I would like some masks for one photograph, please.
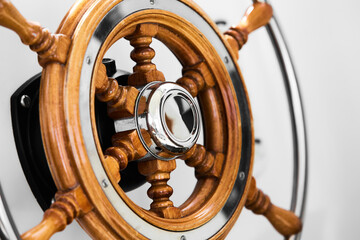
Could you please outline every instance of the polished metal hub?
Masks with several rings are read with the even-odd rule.
[[[196,104],[194,99],[188,91],[182,87],[172,82],[152,82],[142,88],[136,100],[135,109],[135,118],[123,119],[115,121],[115,128],[117,132],[124,131],[132,129],[136,129],[140,139],[144,147],[149,153],[140,160],[154,159],[171,160],[184,154],[194,146],[199,136],[200,130],[200,112]]]

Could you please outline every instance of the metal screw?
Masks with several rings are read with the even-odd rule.
[[[102,185],[104,188],[108,187],[108,183],[106,179],[105,179],[103,180],[102,181]]]
[[[242,170],[239,175],[240,180],[243,181],[245,178],[245,174]]]
[[[183,234],[180,239],[181,240],[186,240],[186,238]]]
[[[20,100],[20,104],[25,108],[29,108],[31,103],[31,98],[27,95],[22,95]]]
[[[225,63],[229,63],[229,59],[228,56],[225,56],[224,59]]]
[[[91,63],[91,59],[90,56],[87,56],[86,59],[86,63],[89,64]]]
[[[155,4],[155,0],[150,0],[150,4],[153,5]]]

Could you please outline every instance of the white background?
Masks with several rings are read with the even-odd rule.
[[[360,4],[354,0],[336,1],[332,0],[306,1],[273,0],[272,3],[291,52],[297,72],[305,110],[309,147],[309,177],[307,205],[303,235],[303,239],[356,239],[360,234],[359,222],[360,209],[357,205],[360,201],[359,182],[360,158],[359,149],[360,119],[359,95],[360,83],[358,75],[360,50],[360,15],[358,11]],[[258,178],[258,185],[268,193],[274,202],[285,208],[289,207],[291,186],[291,150],[289,124],[286,109],[286,101],[280,73],[268,39],[263,29],[250,36],[248,45],[241,52],[240,63],[249,91],[254,113],[255,133],[263,142],[256,148],[254,175]],[[0,169],[0,179],[20,233],[25,231],[40,221],[42,213],[31,193],[21,172],[13,139],[10,114],[10,96],[21,84],[41,70],[37,63],[35,54],[21,44],[17,36],[10,31],[0,28],[0,103],[0,143],[2,154]],[[25,17],[40,23],[54,32],[73,1],[12,0]],[[227,239],[281,239],[263,217],[255,216],[245,210]],[[250,1],[226,0],[222,1],[202,0],[197,3],[203,7],[214,20],[222,19],[231,24],[238,22]],[[76,223],[57,235],[54,239],[87,239]],[[166,76],[172,76],[170,69],[160,68],[163,60],[167,55],[159,50],[158,55],[159,69],[163,70]],[[178,191],[176,179],[181,180],[181,175],[176,173],[170,183]]]

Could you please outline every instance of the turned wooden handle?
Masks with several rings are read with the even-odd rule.
[[[50,239],[51,236],[57,232],[64,230],[67,224],[66,220],[63,216],[63,214],[59,211],[61,210],[51,208],[44,213],[44,217],[40,224],[25,233],[20,236],[24,240],[31,240],[40,239],[45,240]]]
[[[53,62],[65,63],[67,58],[68,51],[71,41],[69,37],[59,34],[51,34],[47,29],[43,29],[40,25],[29,21],[24,18],[21,14],[9,0],[0,0],[0,25],[12,30],[17,33],[21,40],[25,45],[29,45],[32,50],[38,53],[38,57],[39,63],[44,68],[48,63]]]
[[[285,237],[289,237],[300,232],[302,228],[302,224],[300,219],[292,212],[278,207],[272,204],[269,197],[256,187],[256,181],[254,177],[252,177],[250,188],[245,206],[256,214],[260,214],[265,216],[270,222],[277,231]]]
[[[69,224],[76,218],[92,210],[92,206],[88,200],[84,193],[80,187],[77,187],[67,192],[58,192],[56,195],[56,201],[52,204],[50,208],[45,211],[42,221],[38,225],[21,235],[21,239],[26,240],[46,240],[56,233],[65,229],[65,227]]]
[[[255,30],[267,24],[270,20],[273,14],[272,6],[268,4],[263,2],[256,2],[246,10],[245,14],[238,25],[234,27],[234,28],[246,33],[249,34]]]
[[[229,30],[225,32],[225,37],[236,54],[238,58],[238,52],[247,41],[249,34],[255,30],[261,27],[266,25],[270,20],[273,14],[272,6],[263,2],[256,2],[247,9],[239,24],[230,28]]]
[[[38,36],[41,30],[41,26],[37,24],[30,22],[24,18],[11,2],[7,0],[0,0],[0,25],[10,29],[17,33],[24,44],[29,45],[33,44],[39,36]]]

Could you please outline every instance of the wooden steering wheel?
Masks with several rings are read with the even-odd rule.
[[[239,24],[222,34],[206,14],[190,0],[80,0],[70,10],[61,23],[55,35],[37,25],[24,19],[8,0],[0,0],[0,25],[13,30],[20,36],[22,42],[38,53],[39,63],[43,68],[39,97],[40,122],[43,142],[49,167],[57,188],[56,200],[46,212],[41,223],[22,235],[22,239],[48,239],[55,233],[62,230],[75,219],[93,239],[224,239],[234,224],[244,206],[255,213],[264,215],[281,235],[288,237],[301,231],[301,221],[295,214],[272,204],[268,196],[258,189],[252,173],[254,150],[254,139],[251,110],[246,88],[237,64],[238,52],[247,40],[248,34],[267,23],[272,15],[272,7],[266,3],[255,2],[247,11]],[[111,77],[104,57],[109,48],[120,39],[127,39],[133,48],[131,58],[136,64],[124,82]],[[126,170],[129,162],[137,163],[137,172],[144,176],[151,186],[147,192],[152,201],[149,209],[143,209],[133,202],[120,186],[122,171]],[[183,160],[189,166],[194,168],[197,182],[192,195],[181,205],[176,207],[170,199],[173,189],[167,183],[176,167],[176,159]],[[171,51],[182,65],[182,77],[174,83],[164,77],[152,61],[155,51],[149,46],[155,37]],[[98,130],[99,123],[96,117],[96,102],[107,103],[107,116],[115,125],[115,133],[111,139],[112,146],[104,146],[100,140]],[[205,140],[203,145],[197,143],[202,121]]]

